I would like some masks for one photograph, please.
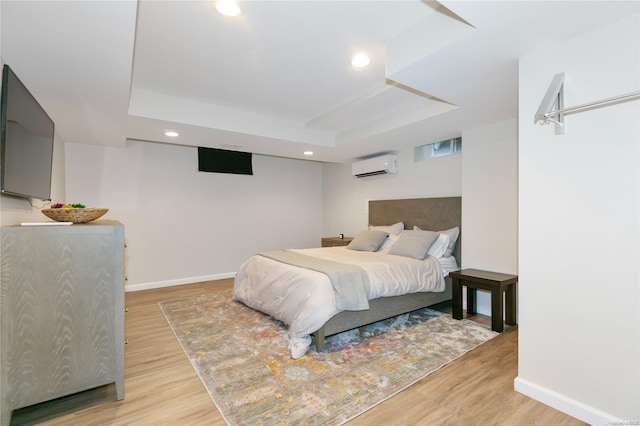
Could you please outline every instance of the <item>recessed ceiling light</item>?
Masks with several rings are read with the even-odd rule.
[[[179,133],[178,133],[174,131],[168,131],[164,133],[166,134],[165,135],[169,137],[175,137],[179,136]]]
[[[305,151],[304,154],[305,155],[309,156],[313,155],[313,151]]]
[[[367,54],[363,53],[358,53],[353,57],[351,62],[352,66],[359,68],[361,67],[365,67],[370,64],[370,60]]]
[[[216,9],[222,14],[226,16],[232,17],[236,16],[240,14],[241,10],[239,6],[235,0],[218,0],[214,3],[216,4]]]

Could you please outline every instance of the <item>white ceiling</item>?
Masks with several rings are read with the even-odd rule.
[[[242,16],[228,19],[217,12],[210,1],[93,1],[0,1],[1,59],[11,66],[55,121],[57,132],[66,142],[121,146],[133,140],[233,149],[261,154],[337,162],[460,136],[461,130],[513,117],[517,114],[517,58],[640,10],[639,1],[461,1],[377,0],[341,1],[337,0],[241,1]],[[370,67],[355,70],[348,61],[358,51],[367,51],[372,59]],[[177,139],[163,135],[169,129],[181,133]],[[304,150],[313,150],[314,157],[303,156]]]

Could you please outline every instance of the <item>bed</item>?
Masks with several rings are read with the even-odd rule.
[[[293,250],[291,254],[301,259],[318,258],[320,262],[340,262],[364,271],[366,305],[348,309],[331,278],[317,269],[298,266],[278,257],[278,253],[264,253],[253,256],[241,265],[234,281],[234,299],[285,323],[289,328],[289,349],[293,358],[303,357],[315,339],[316,351],[322,351],[325,337],[451,299],[451,281],[446,275],[460,266],[461,197],[456,197],[395,200],[375,200],[369,202],[369,234],[382,230],[394,235],[389,226],[401,223],[405,231],[426,230],[433,231],[456,230],[457,237],[448,248],[448,256],[428,257],[424,260],[407,258],[391,251],[400,236],[385,238],[385,244],[377,251],[362,251],[339,247]]]

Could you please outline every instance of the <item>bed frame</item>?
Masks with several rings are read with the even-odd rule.
[[[388,225],[402,221],[407,229],[411,230],[415,226],[428,230],[445,230],[457,226],[461,228],[461,197],[448,197],[444,198],[431,198],[369,201],[369,225]],[[451,299],[451,279],[446,277],[446,289],[442,292],[422,292],[396,296],[373,299],[369,301],[370,309],[362,311],[342,311],[331,318],[318,330],[313,334],[317,352],[322,351],[325,337],[426,307],[446,301]],[[461,234],[458,239],[454,252],[458,265],[461,265]]]

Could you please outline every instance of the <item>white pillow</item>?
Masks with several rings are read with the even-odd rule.
[[[389,235],[387,239],[385,241],[382,246],[378,251],[379,252],[384,254],[388,253],[391,248],[396,241],[398,240],[399,236],[397,235]]]
[[[369,225],[368,229],[371,230],[378,230],[386,232],[390,235],[400,235],[400,234],[404,229],[404,224],[403,222],[399,222],[397,223],[392,225],[386,226],[377,226]]]
[[[438,258],[444,257],[448,257],[452,256],[459,234],[459,227],[455,227],[450,229],[438,232],[440,233],[438,238],[430,248],[427,255]],[[413,230],[420,230],[422,229],[414,225]]]
[[[453,255],[453,251],[455,247],[460,231],[459,227],[455,227],[447,230],[441,231],[440,232],[440,233],[449,235],[450,239],[448,246],[444,254],[444,257],[448,257]]]
[[[437,258],[442,258],[444,255],[448,246],[450,239],[449,235],[440,233],[438,237],[434,243],[429,249],[427,253],[429,256]]]

